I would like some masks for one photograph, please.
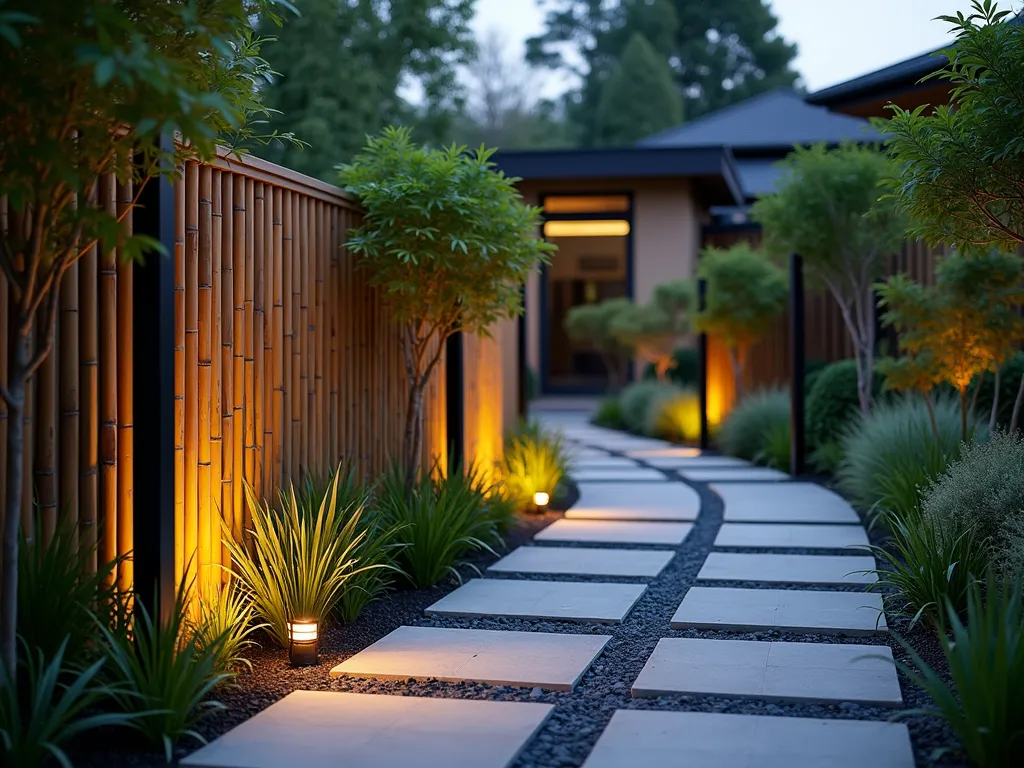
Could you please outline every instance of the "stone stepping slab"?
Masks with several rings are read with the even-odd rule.
[[[631,584],[491,579],[472,579],[427,608],[424,613],[428,616],[473,617],[494,616],[527,619],[560,620],[619,624],[646,590],[646,585]]]
[[[501,702],[316,691],[295,691],[183,760],[179,765],[199,768],[336,768],[341,764],[355,768],[505,768],[512,763],[532,736],[541,728],[554,709],[552,705],[528,702]]]
[[[860,524],[860,519],[853,507],[839,495],[821,486],[811,483],[769,483],[713,484],[710,489],[721,497],[724,503],[724,522],[844,524]]]
[[[570,469],[569,473],[574,480],[578,482],[668,482],[668,478],[658,470],[646,467],[634,466],[632,467]]]
[[[535,541],[550,541],[615,544],[680,545],[693,528],[692,523],[663,522],[640,522],[609,520],[562,519],[556,521],[533,536]]]
[[[692,468],[679,469],[680,474],[688,480],[695,482],[719,482],[784,481],[790,479],[790,475],[775,469],[766,467],[750,466],[751,467]]]
[[[740,631],[778,630],[792,632],[840,634],[851,636],[880,634],[888,632],[880,594],[874,593],[691,587],[670,622],[673,629],[710,629]]]
[[[664,460],[685,460],[701,457],[701,449],[694,447],[678,446],[676,447],[650,448],[635,449],[626,451],[626,454],[631,457],[641,459],[649,462],[653,459]]]
[[[521,546],[489,567],[489,571],[506,573],[555,574],[583,576],[602,576],[655,578],[665,568],[674,556],[674,552],[667,550],[633,550],[598,548]]]
[[[903,702],[892,654],[889,646],[752,641],[685,638],[660,639],[632,688],[634,698],[680,695],[754,699],[775,702],[818,703],[855,702],[872,706],[900,706]]]
[[[610,456],[607,452],[593,448],[582,448],[574,446],[567,446],[566,451],[570,459],[574,461],[584,459],[610,459],[615,457]]]
[[[566,691],[572,689],[612,637],[606,635],[549,633],[403,626],[333,668],[329,674],[333,678],[346,676],[383,680],[432,679],[456,682],[471,682]]]
[[[700,510],[700,496],[694,489],[681,483],[653,483],[641,487],[634,483],[605,483],[583,482],[578,485],[580,494],[579,499],[566,513],[566,518],[577,519],[601,519],[671,521],[695,521]]]
[[[663,469],[682,470],[686,469],[693,470],[713,468],[717,469],[734,468],[738,469],[745,468],[754,468],[754,465],[744,460],[732,457],[712,456],[677,457],[655,457],[642,458],[648,464]]]
[[[583,457],[570,459],[570,472],[576,471],[593,470],[616,469],[634,470],[643,468],[638,465],[636,461],[628,458],[607,455],[602,457]]]
[[[873,573],[858,573],[876,568],[875,560],[872,556],[761,554],[727,553],[711,552],[697,576],[698,580],[713,581],[738,581],[787,584],[843,585],[872,584],[877,580]]]
[[[901,723],[709,713],[638,710],[617,710],[582,768],[682,768],[854,768],[914,768],[915,762],[907,726]]]
[[[842,549],[867,546],[869,542],[866,532],[861,525],[810,525],[788,524],[722,523],[714,543],[714,547],[762,548]]]

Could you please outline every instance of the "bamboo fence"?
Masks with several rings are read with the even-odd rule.
[[[402,448],[406,385],[399,338],[383,295],[371,287],[343,243],[362,215],[355,203],[338,188],[254,158],[221,157],[210,164],[187,163],[175,184],[174,283],[174,489],[175,577],[196,580],[201,588],[218,582],[229,559],[222,538],[241,538],[248,522],[242,484],[248,482],[258,496],[273,497],[277,487],[310,471],[323,472],[348,459],[364,477],[378,474]],[[102,245],[91,250],[67,273],[61,291],[54,353],[33,379],[27,411],[26,498],[22,521],[30,535],[49,538],[62,518],[77,524],[81,544],[96,547],[90,568],[133,550],[133,463],[147,459],[134,453],[132,422],[135,409],[147,407],[147,392],[135,390],[133,378],[133,265]],[[488,469],[501,456],[503,357],[496,339],[465,338],[466,459]],[[444,362],[425,393],[424,465],[446,454]],[[133,189],[104,177],[95,193],[96,203],[115,213],[131,204]],[[0,378],[7,368],[7,286],[0,274]],[[123,588],[132,586],[132,565],[128,559],[116,575]],[[32,501],[38,502],[42,531],[32,531]],[[0,442],[6,436],[7,412],[0,402]],[[7,480],[0,465],[0,499]],[[6,208],[0,204],[0,225],[6,226]]]

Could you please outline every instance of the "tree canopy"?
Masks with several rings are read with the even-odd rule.
[[[896,201],[911,217],[912,233],[932,243],[1014,248],[1024,241],[1024,101],[1020,90],[1024,77],[1024,28],[1018,19],[1009,20],[1010,10],[1000,10],[994,0],[973,0],[972,13],[939,17],[952,25],[957,42],[943,53],[949,64],[930,77],[948,82],[951,92],[949,104],[932,108],[926,104],[910,111],[892,105],[893,119],[876,121],[876,128],[890,135],[888,147],[897,164],[889,182]]]
[[[784,171],[776,192],[757,200],[752,209],[753,218],[763,225],[764,251],[779,258],[794,253],[802,255],[810,283],[826,288],[837,301],[845,325],[857,352],[858,389],[862,413],[867,413],[870,407],[872,374],[875,354],[875,308],[874,285],[890,255],[899,251],[905,238],[906,222],[891,198],[880,199],[882,180],[894,173],[889,159],[876,148],[848,143],[832,150],[823,145],[796,149],[781,165]]]
[[[737,394],[742,395],[742,373],[748,349],[771,328],[771,324],[784,310],[789,291],[785,271],[752,249],[748,243],[739,243],[727,249],[708,248],[702,254],[698,264],[698,276],[706,281],[706,305],[704,310],[693,317],[695,328],[718,338],[728,347],[733,361],[735,383]]]
[[[627,145],[682,122],[682,98],[673,80],[672,73],[667,60],[658,54],[641,32],[635,32],[624,49],[620,62],[603,86],[597,116],[597,143],[604,145]]]
[[[270,147],[263,155],[268,159],[322,179],[335,179],[335,166],[351,159],[369,136],[378,133],[388,124],[414,125],[419,139],[438,145],[449,139],[453,118],[462,105],[463,91],[456,78],[457,65],[467,62],[475,47],[469,24],[473,11],[473,0],[366,0],[356,3],[339,0],[295,0],[301,15],[286,25],[264,49],[264,55],[279,74],[265,90],[264,102],[280,112],[270,119],[273,126],[300,136],[311,145],[301,150],[293,147]],[[422,93],[422,105],[414,106],[401,97],[400,87],[414,83]]]
[[[627,350],[613,332],[613,325],[616,317],[623,311],[628,311],[633,302],[625,298],[615,298],[596,303],[583,304],[573,307],[567,312],[564,324],[566,332],[572,342],[588,347],[599,354],[608,373],[610,387],[615,390],[625,382],[626,376],[623,355]]]
[[[495,321],[522,313],[520,287],[530,274],[556,247],[536,236],[541,209],[523,204],[512,179],[495,170],[490,160],[493,151],[482,147],[473,153],[455,144],[439,151],[414,144],[409,129],[389,127],[379,136],[370,139],[362,152],[340,171],[340,182],[359,198],[365,212],[363,225],[352,231],[347,245],[358,257],[360,266],[370,272],[370,283],[384,289],[393,319],[399,324],[410,391],[406,418],[405,463],[407,482],[413,481],[422,445],[422,396],[430,375],[441,357],[445,340],[458,330],[485,335]]]
[[[615,314],[611,321],[611,331],[620,344],[633,350],[638,356],[654,365],[657,378],[662,381],[666,381],[668,372],[675,363],[673,354],[688,330],[687,314],[692,306],[694,293],[692,281],[687,279],[679,279],[660,284],[655,287],[651,301],[645,304],[633,304],[623,308]]]
[[[698,117],[776,87],[793,85],[799,75],[790,67],[797,49],[777,34],[777,20],[764,0],[720,0],[712,4],[703,0],[621,0],[613,3],[594,0],[537,0],[547,11],[544,33],[527,41],[527,59],[535,65],[573,70],[581,79],[580,89],[567,95],[568,116],[584,146],[600,144],[598,116],[604,85],[616,70],[634,33],[643,35],[656,53],[671,69],[686,117]],[[577,55],[566,56],[566,45]]]

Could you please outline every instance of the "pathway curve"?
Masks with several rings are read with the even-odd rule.
[[[888,722],[893,710],[907,703],[896,674],[880,598],[864,591],[875,561],[858,548],[866,542],[859,519],[843,500],[821,487],[758,471],[745,463],[589,426],[580,418],[567,415],[552,420],[571,443],[580,499],[562,519],[429,608],[421,621],[393,632],[331,670],[337,692],[292,694],[185,760],[183,766],[292,767],[297,753],[310,768],[335,765],[342,755],[351,766],[570,767],[591,768],[761,766],[796,768],[913,768],[915,761],[907,726]]]

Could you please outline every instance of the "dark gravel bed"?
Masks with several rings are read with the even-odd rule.
[[[353,624],[329,629],[322,640],[320,664],[314,668],[292,670],[280,649],[257,650],[252,654],[253,672],[242,676],[237,687],[218,696],[228,709],[210,716],[199,728],[204,737],[212,739],[296,689],[515,701],[539,701],[556,705],[551,717],[514,763],[515,768],[548,768],[581,766],[616,709],[651,709],[870,720],[887,720],[895,711],[845,702],[833,705],[785,704],[718,698],[667,697],[632,699],[629,689],[661,637],[689,637],[833,643],[890,644],[898,661],[908,656],[895,639],[883,637],[869,638],[766,632],[731,633],[700,630],[671,630],[668,623],[712,548],[722,517],[722,501],[703,484],[692,484],[701,496],[702,513],[674,558],[619,625],[490,618],[423,618],[423,609],[457,586],[454,582],[428,590],[399,592],[373,605]],[[608,635],[612,639],[573,692],[555,692],[481,684],[417,681],[330,680],[329,669],[405,623],[430,626]],[[906,717],[919,766],[963,766],[956,754],[936,759],[934,751],[956,744],[951,732],[937,719],[923,716]],[[94,748],[74,756],[77,767],[162,765],[162,758],[151,753],[115,754]],[[892,632],[905,638],[922,657],[933,663],[942,658],[935,635],[920,628],[910,631],[904,618],[888,617]],[[528,541],[535,531],[561,516],[553,512],[525,519],[507,538],[508,550]],[[929,700],[901,675],[901,685],[907,709],[929,706]],[[581,581],[595,581],[592,577],[541,575],[496,576],[502,578]],[[808,589],[808,585],[757,585],[746,583],[702,582],[702,586],[731,586]],[[608,578],[608,582],[645,583],[646,579]],[[481,569],[495,558],[489,555],[475,560]],[[822,588],[860,591],[858,587]],[[795,553],[813,553],[809,550],[786,550]],[[191,750],[190,746],[178,750],[181,755]],[[552,546],[575,546],[552,542]]]

